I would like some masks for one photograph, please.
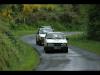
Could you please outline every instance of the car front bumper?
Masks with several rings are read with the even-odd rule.
[[[60,48],[54,47],[44,47],[44,50],[47,52],[59,52],[57,53],[62,52],[67,52],[68,54],[68,46],[64,47],[58,47]]]
[[[42,39],[39,39],[40,44],[43,45],[44,45],[44,38],[40,38]]]

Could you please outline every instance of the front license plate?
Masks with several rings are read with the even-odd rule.
[[[54,49],[62,49],[59,47],[54,47]]]

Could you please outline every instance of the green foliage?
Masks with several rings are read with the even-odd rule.
[[[39,57],[36,51],[30,46],[29,46],[21,41],[22,40],[18,40],[18,38],[16,36],[20,34],[13,34],[15,33],[11,30],[9,30],[9,25],[10,27],[9,23],[6,22],[6,23],[0,20],[0,70],[3,71],[7,71],[5,70],[10,71],[8,70],[12,71],[15,70],[13,71],[25,70],[23,71],[27,70],[31,70],[35,69],[39,62]],[[21,32],[24,34],[26,33]]]
[[[85,37],[87,37],[86,34],[86,33],[82,34],[78,34],[67,36],[69,39],[69,45],[72,45],[83,49],[97,54],[100,55],[100,42],[98,41],[89,40]]]
[[[95,40],[97,39],[98,41],[100,37],[99,36],[99,31],[100,33],[99,26],[100,26],[99,23],[99,15],[100,17],[99,12],[99,5],[93,4],[95,5],[84,4],[86,5],[82,4],[62,4],[64,5],[60,4],[56,5],[52,4],[42,4],[44,5],[38,4],[13,4],[7,5],[5,4],[0,6],[3,10],[2,9],[2,14],[3,12],[5,16],[9,16],[11,18],[7,20],[11,23],[10,24],[10,27],[11,29],[15,29],[23,27],[23,29],[27,27],[27,26],[35,28],[40,27],[38,26],[43,25],[40,23],[46,24],[44,23],[45,21],[47,25],[51,23],[56,29],[60,29],[55,27],[57,26],[54,25],[58,25],[58,27],[62,27],[63,29],[61,30],[81,30],[85,31],[87,29],[88,34],[87,34],[89,39],[91,39],[93,38]],[[37,11],[34,12],[34,10],[36,10],[37,8]],[[6,17],[4,20],[5,20],[8,18]],[[13,22],[11,22],[9,21],[13,20]],[[6,10],[8,11],[5,11]]]
[[[68,24],[72,22],[72,16],[71,16],[66,12],[64,13],[60,15],[59,14],[60,21],[61,21]]]
[[[19,67],[21,69],[19,70],[25,69],[25,70],[29,68],[31,67],[32,68],[33,63],[36,64],[37,64],[38,60],[36,52],[31,52],[34,50],[30,47],[27,47],[24,43],[20,42],[16,37],[13,36],[19,35],[18,36],[31,33],[37,30],[38,28],[39,27],[45,25],[50,25],[57,31],[87,31],[88,40],[89,39],[96,40],[100,40],[100,9],[100,5],[96,4],[91,5],[89,4],[62,4],[64,5],[60,4],[56,5],[57,4],[42,4],[44,5],[38,4],[4,4],[0,5],[0,19],[4,20],[3,21],[3,22],[0,20],[0,58],[0,70],[6,70],[11,69],[9,70],[14,70],[16,65],[16,69],[17,71]],[[76,39],[78,42],[76,44],[83,42],[85,43],[83,44],[79,44],[84,46],[88,45],[88,47],[92,46],[89,50],[93,47],[94,50],[98,50],[99,46],[94,46],[94,47],[90,44],[95,43],[95,45],[99,44],[99,43],[87,40],[87,37],[84,38],[83,36],[78,38],[77,36],[70,41],[74,42]],[[36,62],[34,61],[33,60],[33,59],[37,61]],[[86,43],[89,42],[88,44]],[[13,31],[13,35],[12,33]],[[28,49],[28,53],[27,51]],[[27,55],[27,59],[26,57]],[[26,67],[27,64],[27,68]],[[18,65],[20,66],[17,66]]]
[[[89,17],[88,30],[88,37],[89,39],[98,40],[100,41],[100,10],[99,6],[100,6],[98,3],[97,5],[96,4],[92,5],[92,6],[89,11]]]
[[[53,4],[42,4],[44,5],[38,4],[29,4],[31,5],[27,4],[9,4],[11,5],[7,8],[10,10],[13,10],[9,12],[9,15],[11,20],[9,20],[9,21],[13,20],[14,24],[10,24],[13,26],[10,26],[14,29],[15,27],[15,29],[22,24],[35,27],[37,27],[40,25],[36,25],[42,21],[47,22],[48,20],[48,24],[49,23],[53,21],[60,23],[62,25],[61,28],[63,25],[63,28],[68,28],[66,29],[70,28],[69,31],[70,29],[79,30],[84,30],[86,27],[87,19],[85,18],[88,18],[84,16],[86,16],[85,11],[84,12],[80,10],[85,10],[87,9],[83,7],[87,7],[86,6],[79,4],[80,5],[76,4],[75,5],[73,4],[62,4],[64,5],[58,4],[59,5]],[[33,11],[37,9],[39,11]],[[6,14],[5,16],[7,16]]]

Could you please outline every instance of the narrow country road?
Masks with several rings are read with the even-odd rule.
[[[69,53],[67,54],[68,53],[50,54],[46,54],[43,49],[43,46],[40,46],[36,45],[36,43],[35,34],[31,34],[33,35],[27,35],[22,37],[21,40],[22,40],[27,43],[31,45],[36,48],[39,53],[41,58],[41,62],[37,69],[35,70],[38,71],[100,71],[100,56],[98,56],[85,50],[83,50],[79,48],[71,46],[69,46]],[[77,32],[76,33],[72,32],[67,32],[69,33],[65,33],[69,35],[76,34]]]

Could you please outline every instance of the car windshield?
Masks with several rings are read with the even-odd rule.
[[[54,34],[49,34],[45,37],[48,39],[65,39],[65,38],[64,34],[58,33],[52,33]]]
[[[44,28],[51,28],[51,26],[41,26]]]
[[[52,32],[54,30],[50,29],[42,29],[38,32],[41,34],[46,34],[48,32]]]

